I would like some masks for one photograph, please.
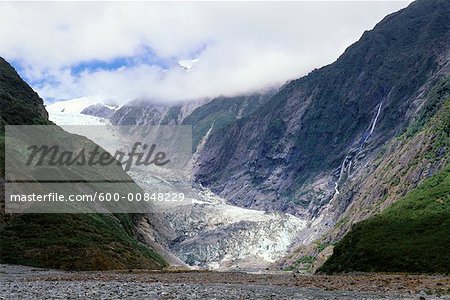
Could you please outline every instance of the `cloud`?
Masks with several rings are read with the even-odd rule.
[[[405,1],[385,2],[368,2],[193,2],[168,3],[150,2],[47,2],[43,3],[0,2],[0,54],[18,67],[20,72],[45,99],[66,99],[89,95],[99,95],[123,101],[142,97],[167,101],[240,94],[282,84],[286,81],[303,75],[312,69],[334,61],[349,45],[357,40],[365,30],[370,29],[386,15],[408,5]],[[178,60],[200,58],[191,72],[184,72],[175,66]]]

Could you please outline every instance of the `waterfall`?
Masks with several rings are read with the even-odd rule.
[[[339,195],[338,184],[338,182],[335,182],[335,195]]]
[[[348,153],[344,159],[341,165],[339,176],[338,180],[335,183],[335,189],[334,187],[335,192],[333,196],[333,200],[338,194],[339,196],[339,184],[343,178],[344,172],[347,172],[348,176],[350,176],[352,161],[351,156],[350,158]],[[357,152],[361,152],[362,149],[365,142],[367,142],[373,133],[378,119],[381,112],[382,105],[381,101],[377,108],[377,112],[370,126],[370,130],[368,134],[364,133],[368,135],[365,136],[364,140],[359,147],[359,151]]]
[[[345,171],[345,165],[348,158],[348,155],[346,155],[343,161],[341,166],[340,173],[339,177],[338,182],[341,180]]]
[[[370,134],[370,136],[373,132],[375,128],[376,123],[380,113],[381,112],[382,102],[381,102],[378,107],[377,113],[371,127]]]

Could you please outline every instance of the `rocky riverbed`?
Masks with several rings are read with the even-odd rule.
[[[78,272],[68,272],[10,265],[1,265],[0,299],[450,299],[450,278],[441,276],[409,275],[385,275],[359,274],[336,276],[315,275],[311,276],[295,275],[289,272],[254,274],[230,272],[181,271],[154,272],[150,271]]]

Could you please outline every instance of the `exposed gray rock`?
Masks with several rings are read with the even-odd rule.
[[[94,104],[96,105],[92,105],[85,108],[81,111],[81,114],[90,115],[98,117],[107,118],[111,117],[118,108],[119,107],[113,106],[107,106],[103,104]]]

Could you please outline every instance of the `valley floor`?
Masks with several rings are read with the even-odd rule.
[[[251,274],[235,272],[209,272],[205,271],[173,272],[136,271],[128,272],[68,272],[11,265],[1,265],[0,290],[0,299],[450,299],[450,277],[418,275],[403,275],[359,274],[336,276],[315,275],[311,276],[295,275],[289,272],[260,274]]]

